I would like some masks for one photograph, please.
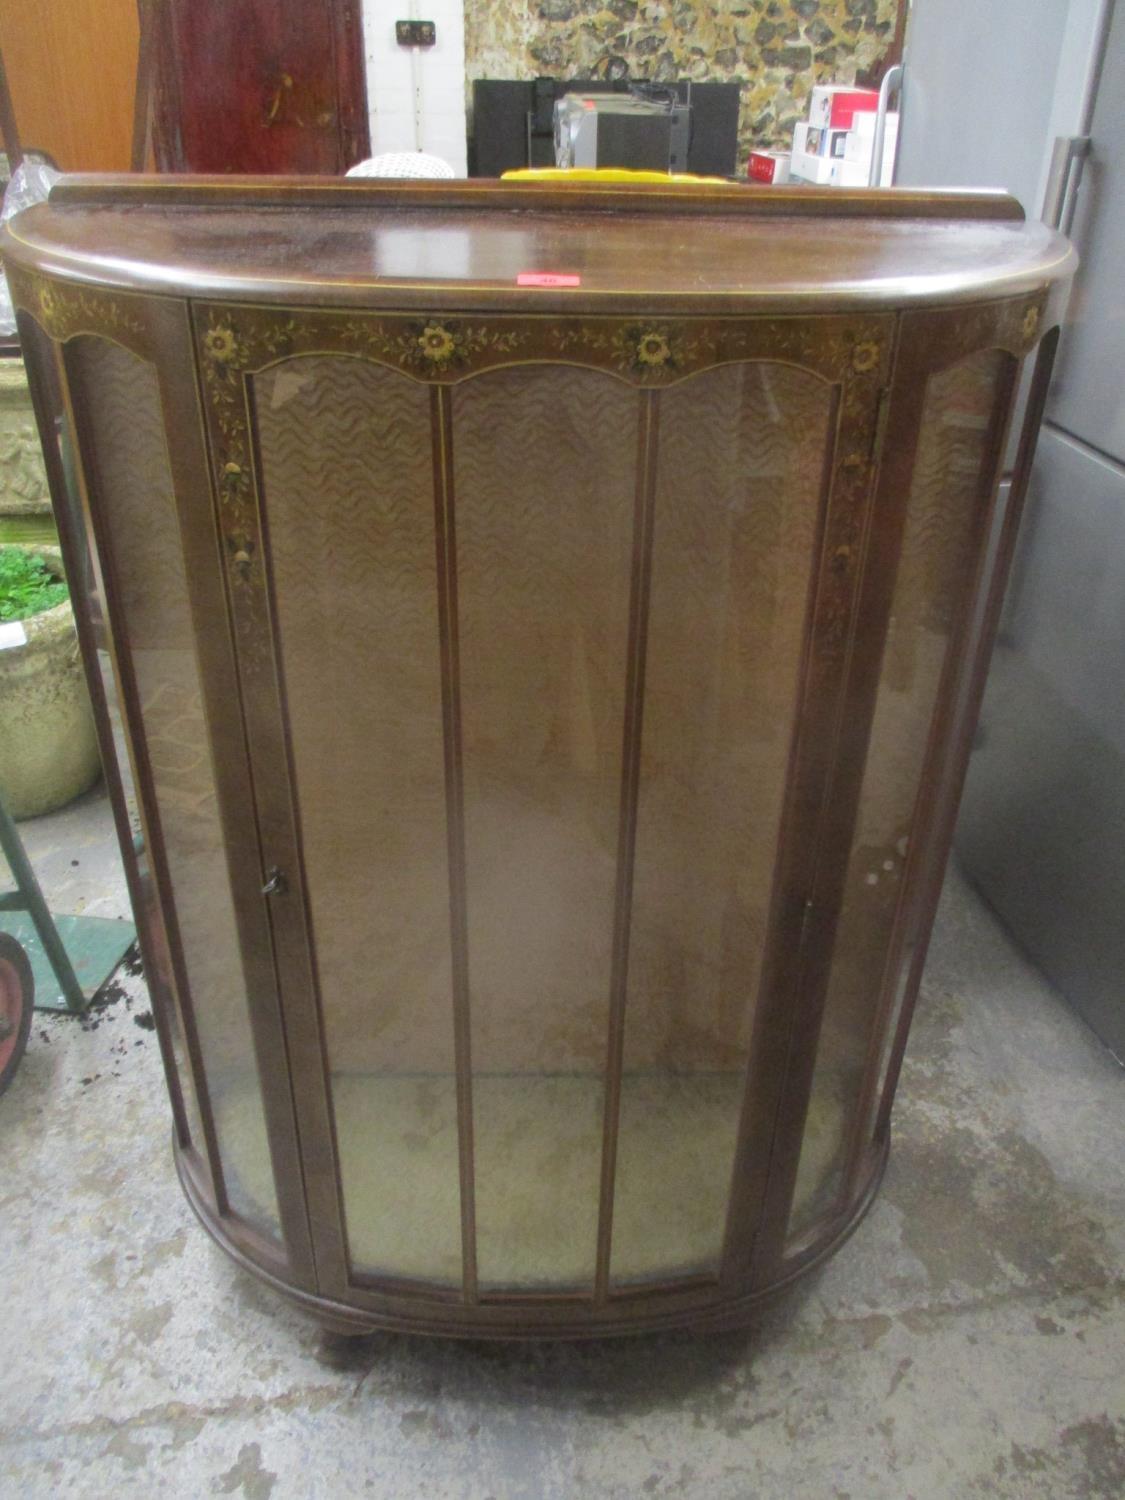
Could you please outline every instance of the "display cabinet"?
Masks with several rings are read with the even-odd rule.
[[[1001,195],[471,183],[458,185],[142,179],[71,180],[6,228],[3,247],[32,378],[171,1093],[176,1163],[192,1207],[230,1254],[333,1326],[501,1336],[582,1335],[733,1322],[837,1247],[872,1201],[888,1151],[890,1113],[1072,257],[1065,243]],[[997,476],[1023,363],[1034,366],[1011,504],[997,509]]]

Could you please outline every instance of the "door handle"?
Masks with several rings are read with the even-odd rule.
[[[1088,135],[1057,136],[1052,152],[1041,215],[1042,222],[1049,227],[1068,232],[1081,172],[1081,166],[1090,151],[1091,139]]]
[[[903,75],[903,68],[901,64],[895,64],[889,68],[884,75],[880,85],[874,132],[871,164],[869,172],[869,187],[879,187],[881,183],[885,142],[886,121],[891,93],[901,92]]]
[[[266,872],[267,878],[261,889],[261,894],[267,896],[284,893],[287,889],[287,881],[285,875],[278,867],[274,866]]]

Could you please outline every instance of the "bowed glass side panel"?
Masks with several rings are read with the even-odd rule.
[[[151,365],[122,347],[101,338],[81,337],[68,346],[68,371],[92,492],[91,503],[103,531],[107,556],[100,561],[123,636],[116,644],[136,687],[134,746],[150,782],[155,820],[147,832],[162,845],[171,893],[169,940],[179,948],[188,989],[189,1025],[194,1024],[228,1203],[233,1213],[273,1239],[279,1234],[278,1211],[213,763],[212,739],[198,661],[156,375]],[[150,870],[156,850],[143,851],[142,871]],[[198,1102],[190,1099],[189,1110],[197,1117]]]
[[[205,1159],[206,1142],[188,1055],[180,998],[168,959],[167,937],[154,885],[149,854],[143,842],[131,748],[121,710],[121,698],[109,648],[103,583],[86,529],[80,492],[75,441],[58,387],[50,341],[31,317],[20,315],[19,338],[30,367],[36,369],[52,413],[53,435],[62,483],[51,498],[60,531],[71,538],[73,553],[68,567],[67,582],[76,614],[85,615],[92,641],[97,682],[91,685],[92,695],[101,690],[111,739],[99,747],[108,780],[117,779],[128,825],[134,867],[144,910],[134,914],[147,934],[149,955],[160,971],[145,976],[150,989],[160,988],[167,1001],[166,1027],[175,1080],[184,1113],[178,1124],[184,1146]]]
[[[790,1237],[798,1240],[834,1209],[844,1192],[848,1147],[854,1132],[881,1003],[889,980],[887,970],[908,857],[918,821],[928,818],[930,796],[924,773],[950,647],[967,601],[992,480],[993,440],[997,405],[1009,355],[987,349],[932,376],[928,381],[867,757],[825,1005],[797,1188],[789,1224]]]

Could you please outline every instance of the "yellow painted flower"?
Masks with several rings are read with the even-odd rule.
[[[452,334],[443,325],[431,323],[426,325],[418,341],[423,357],[435,364],[443,364],[451,359],[455,351],[455,342]]]
[[[638,363],[656,368],[663,366],[670,360],[672,352],[666,336],[658,331],[652,330],[643,334],[638,341],[636,355]]]
[[[878,362],[880,355],[879,345],[873,341],[863,341],[856,344],[853,350],[852,365],[855,371],[861,373],[872,370]]]
[[[238,351],[237,341],[233,329],[228,326],[220,326],[209,329],[205,334],[203,341],[205,353],[216,362],[227,363],[234,359]]]
[[[48,286],[42,286],[39,292],[39,300],[41,311],[45,318],[51,318],[58,309],[58,299],[53,289]]]
[[[1025,339],[1031,339],[1036,332],[1039,323],[1040,311],[1037,306],[1030,306],[1025,312],[1022,322],[1022,334]]]

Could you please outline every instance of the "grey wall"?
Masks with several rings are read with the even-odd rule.
[[[1070,0],[912,0],[906,33],[904,98],[896,180],[902,186],[1000,187],[1016,195],[1030,217],[1038,217],[1041,171],[1047,147],[1056,82]]]

